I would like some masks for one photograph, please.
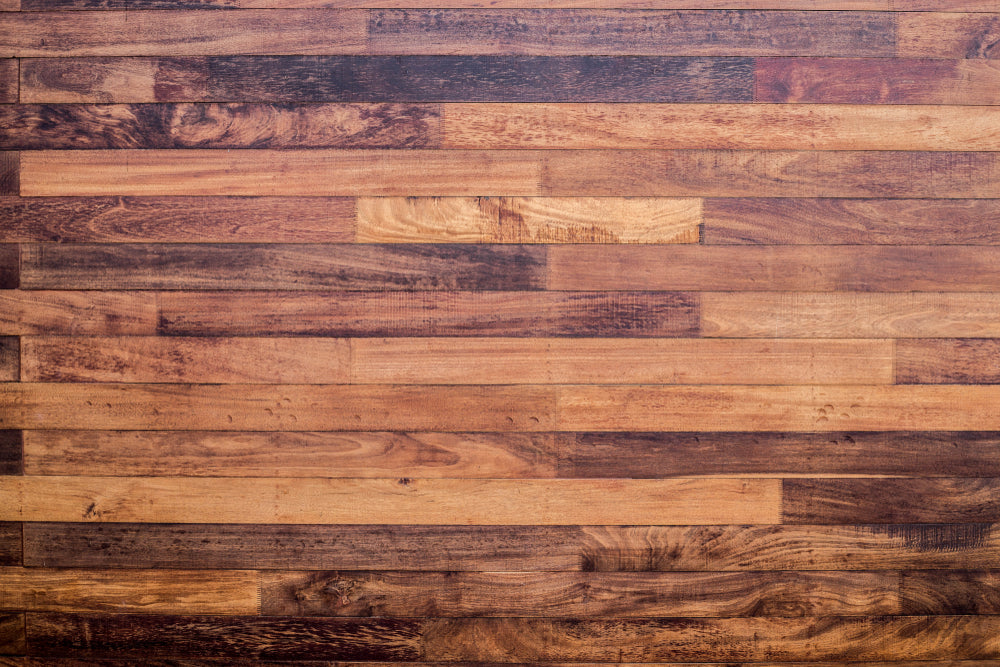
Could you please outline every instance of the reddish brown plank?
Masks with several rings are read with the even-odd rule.
[[[0,289],[18,289],[20,280],[20,265],[21,261],[20,248],[17,244],[4,243],[0,243]]]
[[[50,334],[57,335],[151,335],[156,333],[157,322],[156,299],[154,294],[146,292],[47,291],[0,290],[0,335]]]
[[[14,103],[18,102],[19,87],[19,78],[18,61],[15,59],[5,58],[0,60],[0,103]],[[16,7],[12,9],[16,12]]]
[[[15,195],[19,194],[20,188],[20,153],[11,151],[0,151],[0,196],[7,195]]]
[[[897,57],[966,58],[973,59],[977,58],[994,59],[1000,58],[1000,51],[998,39],[1000,35],[1000,14],[944,13],[958,11],[940,6],[936,13],[899,12],[896,16],[896,53]],[[994,11],[1000,10],[1000,5]]]
[[[896,382],[906,384],[1000,384],[1000,339],[923,339],[918,340],[900,340],[896,342]]]
[[[19,339],[15,337],[0,336],[0,381],[6,382],[17,381],[20,379],[20,346]]]
[[[208,87],[209,72],[206,58],[190,57],[186,58],[40,58],[20,58],[20,101],[25,103],[192,102],[209,100]]]

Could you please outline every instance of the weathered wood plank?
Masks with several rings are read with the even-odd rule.
[[[896,56],[919,58],[974,58],[999,59],[998,38],[1000,34],[1000,14],[927,13],[899,12],[896,16]],[[948,10],[939,8],[940,13]]]
[[[896,382],[906,384],[1000,384],[1000,339],[923,339],[896,341]]]
[[[0,475],[18,475],[22,474],[23,468],[23,435],[21,431],[17,430],[0,430]]]
[[[24,103],[89,103],[196,102],[209,100],[208,80],[209,74],[206,57],[168,58],[113,58],[26,58],[20,59],[20,101]]]
[[[134,9],[271,8],[457,8],[502,8],[519,9],[537,6],[549,8],[588,9],[711,9],[865,11],[910,11],[995,13],[996,8],[991,0],[879,0],[553,0],[543,3],[526,0],[128,0],[127,6]],[[45,11],[79,9],[126,9],[126,0],[22,0],[21,9],[25,11]],[[17,7],[11,5],[10,10],[16,11]]]
[[[0,380],[5,382],[18,381],[20,378],[20,343],[17,337],[0,336]]]
[[[22,563],[22,527],[21,523],[15,522],[0,522],[0,565],[5,566],[20,566]]]
[[[18,101],[19,89],[19,75],[18,60],[5,58],[0,60],[0,103],[15,103]]]
[[[557,525],[593,521],[612,524],[637,523],[670,525],[685,524],[776,523],[780,515],[781,480],[769,479],[565,480],[339,479],[303,478],[141,478],[14,476],[0,478],[0,520],[184,523],[403,524]],[[203,499],[201,503],[191,503],[191,498]]]
[[[881,199],[713,198],[704,200],[703,241],[708,244],[804,244],[895,245],[918,244],[1000,245],[1000,200]]]
[[[20,188],[20,154],[15,151],[0,151],[0,196],[9,195],[15,195],[19,194]]]
[[[0,243],[0,289],[16,289],[19,287],[21,258],[19,245],[8,243]]]
[[[701,218],[701,203],[700,199],[636,198],[602,197],[451,197],[445,198],[385,197],[375,198],[363,197],[357,201],[357,241],[365,243],[642,243],[698,243]]]
[[[259,613],[258,574],[252,571],[171,571],[157,570],[139,571],[42,569],[38,568],[4,567],[0,569],[0,609],[9,610],[111,613],[195,613],[230,615]]]
[[[270,336],[293,335],[348,336],[493,336],[516,337],[548,336],[637,337],[674,337],[699,335],[698,296],[686,293],[666,292],[616,293],[565,293],[545,292],[353,292],[300,294],[285,292],[170,292],[159,294],[159,333],[170,335],[217,336]]]
[[[978,615],[997,614],[1000,609],[1000,577],[996,570],[950,571],[909,571],[901,573],[899,594],[902,614],[957,614]]]
[[[45,334],[66,335],[150,335],[156,333],[157,319],[155,295],[143,292],[49,291],[0,290],[0,334],[11,335]]]
[[[930,293],[896,294],[866,294],[768,293],[704,293],[700,294],[702,335],[722,337],[828,337],[833,338],[882,337],[905,338],[940,337],[1000,337],[1000,299],[992,294]]]
[[[0,614],[0,655],[23,655],[26,651],[26,646],[25,615],[21,613],[15,613],[11,614]]]

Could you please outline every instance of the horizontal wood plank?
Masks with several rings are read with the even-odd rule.
[[[20,475],[23,470],[23,433],[18,430],[0,430],[0,475]]]
[[[5,382],[18,381],[20,378],[20,343],[18,337],[0,336],[0,380]]]
[[[896,15],[896,57],[931,58],[996,59],[1000,54],[997,50],[997,38],[1000,27],[1000,18],[996,14],[926,13],[902,12]],[[946,8],[939,12],[948,12]]]
[[[5,566],[18,566],[22,564],[22,527],[21,523],[15,522],[0,522],[0,565]]]
[[[896,342],[896,382],[906,384],[1000,384],[1000,339],[925,339],[921,340],[901,340]]]
[[[154,294],[142,292],[51,291],[2,290],[0,294],[0,335],[48,334],[61,335],[151,335],[156,333],[157,325],[156,299]]]
[[[901,573],[899,590],[901,608],[905,614],[946,614],[993,615],[1000,611],[1000,577],[996,570],[950,571],[910,571]]]

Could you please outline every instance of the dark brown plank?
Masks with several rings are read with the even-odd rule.
[[[11,614],[0,614],[0,655],[20,655],[25,653],[27,649],[26,642],[25,615],[18,613]]]
[[[991,60],[940,60],[893,58],[854,59],[850,58],[761,58],[756,61],[755,102],[803,103],[992,105],[1000,103],[1000,65]]]
[[[0,197],[0,217],[9,223],[0,228],[0,241],[27,242],[115,243],[120,242],[193,242],[344,243],[353,241],[354,202],[351,198],[321,197],[176,197],[42,197],[36,198]]]
[[[433,148],[440,144],[440,110],[434,105],[358,104],[293,105],[289,104],[181,104],[88,105],[20,105],[0,108],[0,149],[202,148]]]
[[[22,432],[18,430],[0,430],[0,475],[21,475],[23,470],[22,455],[23,450],[22,441]]]
[[[18,60],[10,58],[0,59],[0,103],[14,103],[18,102],[19,82]]]
[[[76,615],[52,613],[29,613],[27,617],[27,635],[32,655],[91,657],[128,657],[140,659],[149,654],[188,657],[214,656],[253,659],[333,659],[410,661],[419,659],[421,652],[420,640],[422,625],[421,621],[402,619],[333,619],[132,615]]]
[[[916,339],[896,341],[896,382],[908,384],[1000,384],[1000,339]]]
[[[0,196],[7,195],[15,195],[19,194],[20,184],[20,179],[19,175],[20,167],[20,157],[18,152],[6,151],[0,151]]]
[[[529,336],[681,337],[698,335],[698,300],[695,295],[674,292],[606,293],[511,292],[503,293],[461,292],[410,292],[404,293],[354,292],[301,294],[268,292],[172,292],[159,295],[160,314],[159,333],[170,335],[250,335],[405,336]]]
[[[433,572],[312,572],[264,573],[261,582],[261,613],[265,615],[321,616],[436,617],[570,616],[583,618],[688,616],[697,617],[839,615],[845,616],[898,613],[898,574],[889,572],[647,573],[517,573],[505,572],[449,573]]]
[[[22,530],[21,523],[15,522],[0,522],[0,566],[18,566],[22,564]]]
[[[981,523],[995,521],[1000,515],[1000,481],[996,478],[961,479],[787,479],[783,481],[783,521],[788,523],[807,524],[873,523]]]
[[[333,245],[179,244],[171,245],[135,244],[93,245],[32,244],[22,246],[22,286],[27,289],[194,289],[215,290],[236,289],[313,290],[322,289],[367,290],[528,290],[544,288],[546,250],[543,246],[431,244],[395,245]]]
[[[1000,200],[881,199],[711,198],[703,201],[704,242],[710,244],[877,244],[1000,245]]]
[[[0,243],[0,289],[17,289],[19,285],[20,259],[20,249],[18,244]]]
[[[63,335],[110,335],[155,334],[157,325],[155,294],[143,292],[45,291],[0,290],[0,335],[48,334]]]
[[[0,381],[8,382],[13,381],[18,381],[20,376],[20,340],[16,337],[12,337],[0,336]]]
[[[370,13],[368,53],[402,55],[538,54],[547,56],[595,53],[607,55],[759,56],[895,56],[895,26],[892,14],[863,12],[700,11],[521,9],[441,10],[437,9],[386,9]]]
[[[561,456],[558,471],[559,477],[627,477],[631,478],[714,475],[890,475],[933,477],[981,477],[1000,476],[1000,433],[963,431],[959,432],[758,433],[699,432],[695,433],[593,433],[557,434],[556,439]]]
[[[179,659],[146,657],[142,662],[145,667],[214,667],[234,665],[241,667],[253,667],[260,665],[279,667],[395,667],[482,667],[483,663],[427,662],[374,662],[356,663],[320,661],[281,661],[277,660],[247,661],[230,658],[189,658]],[[0,667],[117,667],[134,664],[134,660],[109,658],[101,659],[52,658],[23,656],[5,658],[0,655]],[[642,665],[654,665],[664,667],[843,667],[843,662],[734,662],[723,663],[714,662],[626,663],[614,663],[623,667],[638,667]],[[852,667],[995,667],[995,661],[963,660],[932,661],[916,660],[885,662],[851,662]],[[546,667],[592,667],[595,663],[548,662]],[[530,667],[536,663],[522,663],[504,662],[505,667]]]
[[[433,102],[457,101],[536,102],[750,102],[753,88],[753,61],[747,58],[624,57],[612,56],[211,56],[179,58],[98,58],[22,59],[21,100],[28,103],[55,102]]]
[[[937,614],[992,615],[1000,612],[1000,574],[997,570],[951,571],[909,571],[900,573],[900,596],[901,614]]]

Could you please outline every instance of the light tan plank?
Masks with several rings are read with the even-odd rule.
[[[936,12],[901,12],[896,15],[896,51],[898,57],[971,59],[978,58],[997,59],[1000,55],[998,44],[1000,40],[1000,17],[996,14],[968,13],[954,13],[962,10],[939,5]],[[1000,12],[1000,4],[993,2],[992,12]],[[984,2],[987,6],[992,3]]]
[[[147,292],[55,291],[0,290],[0,334],[7,335],[51,334],[62,335],[153,335],[157,329],[157,312],[155,295]]]

